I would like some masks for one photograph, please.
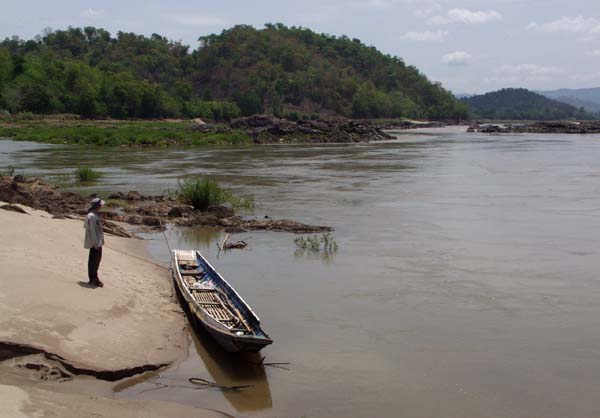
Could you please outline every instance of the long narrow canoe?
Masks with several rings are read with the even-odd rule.
[[[228,352],[257,352],[273,342],[270,338],[261,328],[259,319],[248,305],[208,262],[199,251],[172,250],[172,266],[173,278],[183,298],[188,305],[190,312],[216,341]]]

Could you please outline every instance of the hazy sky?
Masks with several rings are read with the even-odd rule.
[[[249,24],[261,28],[267,22],[308,27],[318,32],[355,37],[387,53],[401,57],[409,64],[415,65],[432,80],[442,82],[445,87],[457,93],[483,92],[505,87],[524,87],[534,89],[575,88],[600,86],[600,0],[362,0],[306,0],[294,2],[282,0],[161,1],[155,0],[60,1],[0,0],[0,37],[17,36],[29,38],[41,33],[44,28],[63,29],[69,26],[101,26],[114,34],[119,30],[144,34],[158,33],[196,48],[198,37],[238,24]]]

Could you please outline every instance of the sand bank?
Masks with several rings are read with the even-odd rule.
[[[0,417],[39,416],[41,410],[45,416],[77,417],[94,413],[101,417],[145,416],[149,417],[186,416],[210,416],[214,413],[180,406],[160,406],[132,401],[110,399],[110,392],[105,381],[100,391],[99,381],[113,380],[174,362],[186,353],[185,320],[176,301],[172,297],[172,289],[167,271],[144,261],[126,255],[119,251],[145,256],[144,241],[108,236],[99,275],[105,284],[104,288],[87,288],[87,251],[83,249],[83,230],[81,221],[69,219],[53,219],[49,214],[23,207],[29,213],[25,214],[0,210],[0,361]],[[98,392],[106,399],[91,395]],[[27,363],[16,361],[27,357]]]

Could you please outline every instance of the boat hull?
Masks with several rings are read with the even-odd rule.
[[[272,344],[271,339],[253,335],[234,335],[220,323],[209,315],[196,302],[191,295],[189,289],[184,285],[183,280],[176,266],[174,267],[172,278],[179,295],[186,306],[188,313],[195,324],[203,327],[206,331],[225,351],[233,353],[258,352],[267,345]]]

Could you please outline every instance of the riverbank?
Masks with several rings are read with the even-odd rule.
[[[266,115],[256,115],[235,119],[228,123],[206,123],[200,119],[188,120],[88,120],[56,116],[38,117],[31,119],[0,119],[0,138],[8,138],[20,141],[31,141],[56,144],[69,144],[105,146],[152,147],[187,146],[246,145],[276,143],[341,143],[383,141],[395,138],[386,133],[385,129],[409,129],[423,127],[440,126],[435,122],[424,122],[400,119],[396,120],[353,120],[340,117],[332,117],[309,120],[289,120]]]
[[[171,406],[111,400],[113,382],[149,371],[158,370],[181,359],[187,350],[185,319],[178,304],[173,298],[168,272],[164,269],[126,254],[146,257],[144,242],[108,235],[100,272],[105,288],[87,287],[87,254],[82,245],[82,221],[69,219],[53,219],[49,213],[18,205],[24,213],[0,209],[0,242],[5,243],[0,249],[0,348],[0,417],[45,416],[77,417],[94,413],[98,417],[116,417],[139,416],[160,417],[173,416]],[[220,416],[211,412],[176,406],[177,416]]]
[[[169,223],[180,226],[222,227],[228,233],[246,232],[253,230],[266,230],[297,233],[315,233],[332,231],[332,227],[306,224],[291,220],[266,218],[260,219],[238,217],[230,206],[211,206],[205,211],[196,210],[191,206],[183,203],[173,196],[159,195],[153,196],[143,195],[135,191],[125,193],[117,193],[107,196],[107,206],[102,212],[102,216],[106,221],[104,225],[106,231],[124,237],[132,237],[129,233],[113,221],[125,223],[141,227],[164,229],[164,223]],[[43,210],[57,217],[81,216],[85,215],[90,199],[73,192],[66,192],[37,178],[27,178],[21,175],[0,177],[0,199],[11,204],[16,203]]]
[[[120,146],[143,147],[164,147],[176,145],[198,146],[237,145],[252,144],[251,138],[240,130],[219,131],[215,130],[210,132],[193,129],[196,125],[193,121],[187,120],[92,120],[66,119],[58,117],[46,117],[29,120],[10,119],[0,121],[0,138],[4,137],[19,141],[31,141],[54,144],[71,144],[115,147]]]

